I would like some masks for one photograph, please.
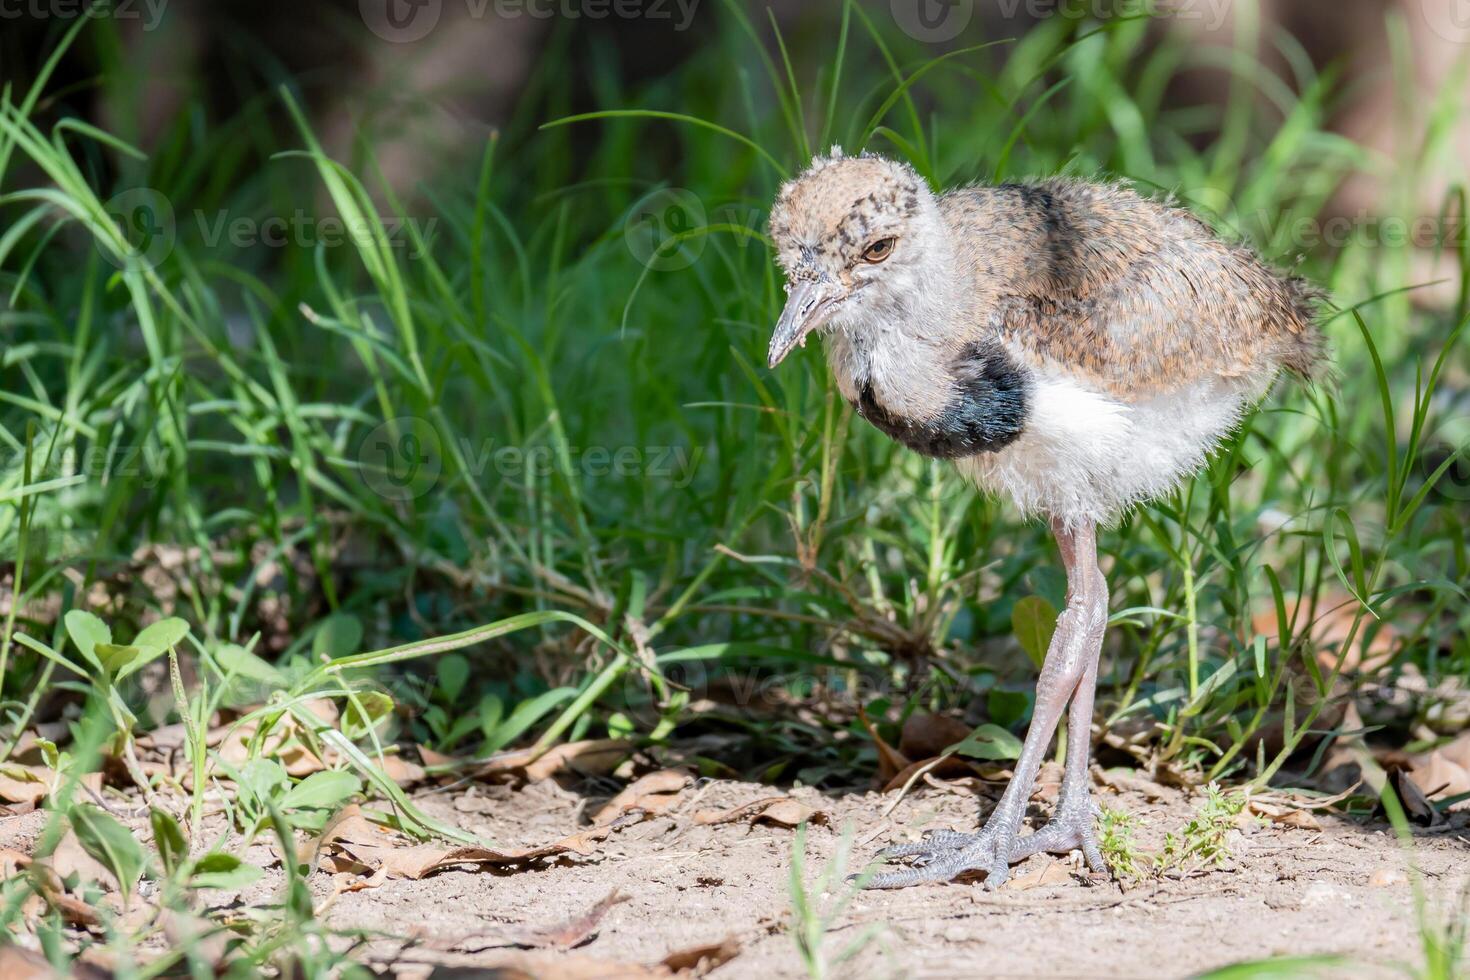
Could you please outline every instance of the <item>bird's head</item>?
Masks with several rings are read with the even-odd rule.
[[[770,234],[787,277],[787,301],[770,341],[768,364],[773,368],[814,331],[830,325],[854,322],[889,311],[901,311],[912,297],[928,288],[926,257],[936,254],[936,236],[943,232],[935,197],[925,182],[909,165],[875,156],[846,157],[835,147],[830,156],[816,158],[807,170],[782,186],[770,215]]]

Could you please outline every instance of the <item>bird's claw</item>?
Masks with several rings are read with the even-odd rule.
[[[908,866],[900,870],[876,875],[865,882],[866,888],[898,888],[921,883],[947,882],[964,873],[972,871],[985,873],[984,887],[991,891],[1008,881],[1010,865],[1040,852],[1063,853],[1080,849],[1090,870],[1099,874],[1107,871],[1097,840],[1095,826],[1097,808],[1086,798],[1081,805],[1061,805],[1050,822],[1030,835],[1000,834],[988,826],[978,834],[967,834],[944,830],[934,831],[920,841],[891,846],[879,855],[879,860],[909,859]]]
[[[1097,807],[1089,800],[1078,806],[1061,806],[1048,823],[1031,835],[1017,840],[1012,850],[1012,861],[1019,861],[1037,852],[1066,853],[1080,849],[1090,872],[1104,873],[1108,870],[1097,841],[1096,830]]]
[[[874,889],[906,887],[915,884],[948,881],[966,872],[984,872],[986,889],[996,888],[1009,877],[1008,847],[997,847],[999,835],[987,830],[977,834],[965,834],[948,831],[936,831],[921,841],[892,846],[879,855],[882,860],[909,858],[909,865],[901,870],[876,875],[865,882],[865,887]]]

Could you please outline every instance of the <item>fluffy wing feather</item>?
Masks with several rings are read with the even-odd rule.
[[[1319,294],[1302,280],[1276,273],[1245,248],[1223,241],[1193,215],[1115,186],[1054,180],[1041,183],[968,190],[945,199],[954,216],[982,241],[1002,240],[1008,259],[977,270],[976,321],[995,331],[1007,345],[1036,366],[1052,365],[1085,378],[1114,396],[1133,402],[1211,377],[1237,378],[1273,372],[1281,366],[1308,375],[1322,356],[1322,342],[1313,317]]]

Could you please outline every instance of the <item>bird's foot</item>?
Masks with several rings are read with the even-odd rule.
[[[1064,798],[1049,822],[1032,834],[1017,839],[1011,849],[1010,860],[1015,863],[1037,853],[1068,853],[1074,850],[1080,850],[1090,871],[1100,873],[1108,871],[1097,841],[1096,828],[1097,808],[1083,791],[1081,802],[1075,804]]]
[[[985,887],[995,889],[1009,877],[1009,856],[1015,837],[1014,833],[1005,836],[988,824],[979,834],[967,834],[950,831],[934,831],[921,841],[893,846],[882,853],[879,858],[886,861],[907,858],[910,864],[904,869],[877,875],[866,882],[866,888],[899,888],[921,883],[946,882],[966,872],[985,872]]]
[[[1062,853],[1080,849],[1090,870],[1103,873],[1107,869],[1097,842],[1095,825],[1097,809],[1084,794],[1079,805],[1063,801],[1050,821],[1036,832],[1023,837],[1013,830],[1007,833],[995,827],[994,819],[977,835],[942,830],[930,833],[921,841],[893,846],[881,853],[880,860],[908,859],[909,865],[901,870],[880,874],[866,881],[866,888],[899,888],[922,883],[947,882],[967,872],[985,872],[985,888],[992,890],[1008,881],[1010,866],[1039,852]]]

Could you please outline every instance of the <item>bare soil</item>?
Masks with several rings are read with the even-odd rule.
[[[1013,869],[1012,883],[993,893],[976,882],[863,892],[831,924],[822,948],[832,977],[1187,977],[1244,960],[1337,953],[1353,961],[1320,969],[1323,976],[1395,976],[1422,962],[1420,921],[1445,922],[1470,879],[1470,832],[1464,812],[1403,848],[1387,826],[1319,811],[1301,827],[1245,819],[1229,834],[1230,858],[1187,875],[1151,879],[1128,888],[1088,874],[1071,858],[1037,856]],[[806,976],[791,932],[793,829],[744,819],[708,825],[709,813],[784,794],[819,813],[809,834],[806,876],[811,890],[850,833],[855,867],[884,845],[935,828],[974,829],[994,787],[971,780],[920,786],[891,809],[895,794],[785,791],[748,783],[714,782],[688,788],[670,809],[614,830],[588,855],[538,860],[521,869],[451,868],[417,880],[387,879],[367,888],[363,878],[317,871],[310,879],[321,915],[332,928],[367,935],[356,952],[388,976],[475,976],[501,967],[503,976],[638,977],[656,975],[665,956],[702,945],[725,947],[702,967],[713,978]],[[418,794],[418,803],[433,815],[505,846],[537,846],[587,829],[589,818],[619,786],[599,779],[600,795],[548,779],[519,788],[478,785]],[[1148,784],[1141,789],[1098,788],[1102,804],[1139,818],[1138,845],[1152,852],[1198,810],[1200,794]],[[256,844],[247,855],[269,869],[267,877],[241,896],[210,896],[211,904],[270,903],[283,875],[271,849]],[[29,852],[42,823],[40,813],[0,819],[0,846]],[[852,959],[835,963],[840,954],[871,929],[871,937]],[[1418,914],[1411,880],[1421,882],[1429,910]],[[1032,807],[1032,824],[1046,816],[1045,789]],[[818,908],[831,908],[839,895],[815,896]]]

